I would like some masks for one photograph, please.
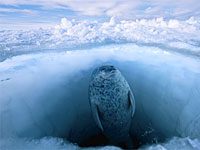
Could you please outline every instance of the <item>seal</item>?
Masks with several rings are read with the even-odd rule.
[[[103,133],[109,140],[111,144],[118,145],[123,145],[127,147],[132,147],[132,143],[129,132],[130,130],[132,118],[134,116],[135,108],[135,100],[132,92],[129,85],[119,70],[115,67],[111,65],[105,65],[97,68],[93,71],[89,85],[89,98],[91,109],[92,114],[96,124],[100,128]]]

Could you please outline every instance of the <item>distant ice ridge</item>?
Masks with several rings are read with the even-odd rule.
[[[42,51],[45,49],[55,49],[78,48],[86,46],[93,46],[105,44],[116,43],[123,43],[132,42],[141,45],[158,46],[166,49],[179,51],[191,53],[195,55],[200,55],[200,18],[191,17],[186,20],[178,20],[174,19],[166,20],[162,18],[149,19],[131,20],[118,20],[113,17],[107,22],[87,21],[83,21],[69,20],[65,18],[61,18],[61,23],[57,25],[53,28],[34,30],[4,30],[0,31],[0,47],[1,55],[5,55],[19,52],[26,52],[38,50]]]
[[[54,36],[61,40],[58,41],[66,40],[69,41],[69,36],[72,41],[80,44],[91,43],[105,43],[114,42],[118,43],[123,42],[134,42],[140,44],[163,44],[163,47],[170,47],[184,49],[189,49],[200,52],[200,20],[196,18],[192,17],[189,19],[184,21],[178,20],[165,20],[162,18],[151,19],[131,20],[127,20],[117,21],[113,16],[109,22],[99,23],[95,22],[91,23],[86,22],[75,22],[74,20],[70,21],[63,17],[60,25],[55,26]]]

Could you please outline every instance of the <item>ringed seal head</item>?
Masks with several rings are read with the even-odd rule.
[[[116,74],[120,74],[119,70],[114,67],[115,66],[109,65],[105,65],[107,66],[102,66],[98,68],[95,69],[92,74],[92,80],[95,78],[99,78],[99,80],[104,80],[113,79],[111,78],[115,77]]]

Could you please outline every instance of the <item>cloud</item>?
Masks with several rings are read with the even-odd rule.
[[[6,13],[18,13],[30,15],[36,15],[37,14],[36,11],[26,9],[22,9],[8,8],[0,8],[0,12],[3,13],[1,12]]]
[[[102,15],[109,9],[113,7],[115,7],[115,6],[117,2],[118,1],[112,1],[112,0],[107,2],[96,0],[98,1],[93,2],[89,1],[85,1],[85,2],[80,4],[80,1],[76,0],[75,1],[71,1],[67,3],[67,6],[73,10],[79,12],[84,15],[95,16]]]
[[[145,1],[136,0],[132,1],[128,0],[108,0],[110,1],[102,0],[87,0],[83,1],[77,0],[50,0],[52,1],[46,0],[29,0],[31,1],[23,0],[18,1],[16,0],[8,0],[4,1],[0,1],[0,5],[15,5],[13,6],[22,5],[36,5],[40,6],[44,9],[54,9],[56,8],[69,9],[77,13],[77,15],[94,16],[115,16],[133,18],[144,17],[148,18],[153,16],[175,17],[187,14],[187,13],[190,14],[194,13],[195,14],[199,14],[200,7],[200,3],[196,0],[176,0],[178,1],[170,0],[143,0]]]

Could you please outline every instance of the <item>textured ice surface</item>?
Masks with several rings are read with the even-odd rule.
[[[42,150],[46,149],[55,150],[64,150],[68,149],[73,150],[77,150],[81,149],[86,150],[121,150],[120,148],[112,146],[91,147],[87,148],[81,148],[77,145],[72,143],[70,143],[64,140],[59,138],[45,137],[41,139],[11,139],[13,138],[8,139],[4,140],[6,139],[1,140],[0,144],[0,148],[4,150],[28,150],[26,149],[35,150]],[[200,141],[197,139],[183,138],[179,138],[175,137],[170,140],[164,143],[160,143],[152,145],[148,145],[144,146],[139,150],[169,150],[173,149],[180,150],[178,149],[185,150],[199,150],[200,148]]]
[[[187,137],[188,138],[179,138],[175,137],[171,139],[164,143],[155,144],[151,146],[147,146],[143,148],[140,149],[143,150],[173,150],[171,149],[176,150],[199,150],[200,148],[200,141],[197,139],[193,139],[193,140]]]
[[[62,139],[58,138],[49,137],[45,137],[41,139],[23,139],[25,138],[18,139],[14,138],[6,139],[1,140],[0,145],[0,149],[5,150],[48,150],[77,150],[81,149],[86,150],[121,150],[120,148],[112,146],[97,147],[85,148],[81,148],[76,144],[70,143]]]
[[[95,22],[68,20],[65,18],[62,19],[60,24],[50,29],[28,30],[0,30],[0,57],[3,58],[21,53],[26,53],[32,51],[42,51],[52,49],[60,50],[64,48],[72,48],[92,46],[96,45],[114,43],[122,43],[133,42],[139,45],[155,45],[161,48],[170,50],[183,52],[199,56],[200,54],[200,22],[199,18],[192,17],[186,20],[173,20],[175,19],[166,20],[162,18],[149,19],[131,20],[116,20],[115,18],[111,18],[110,21],[101,23]]]

